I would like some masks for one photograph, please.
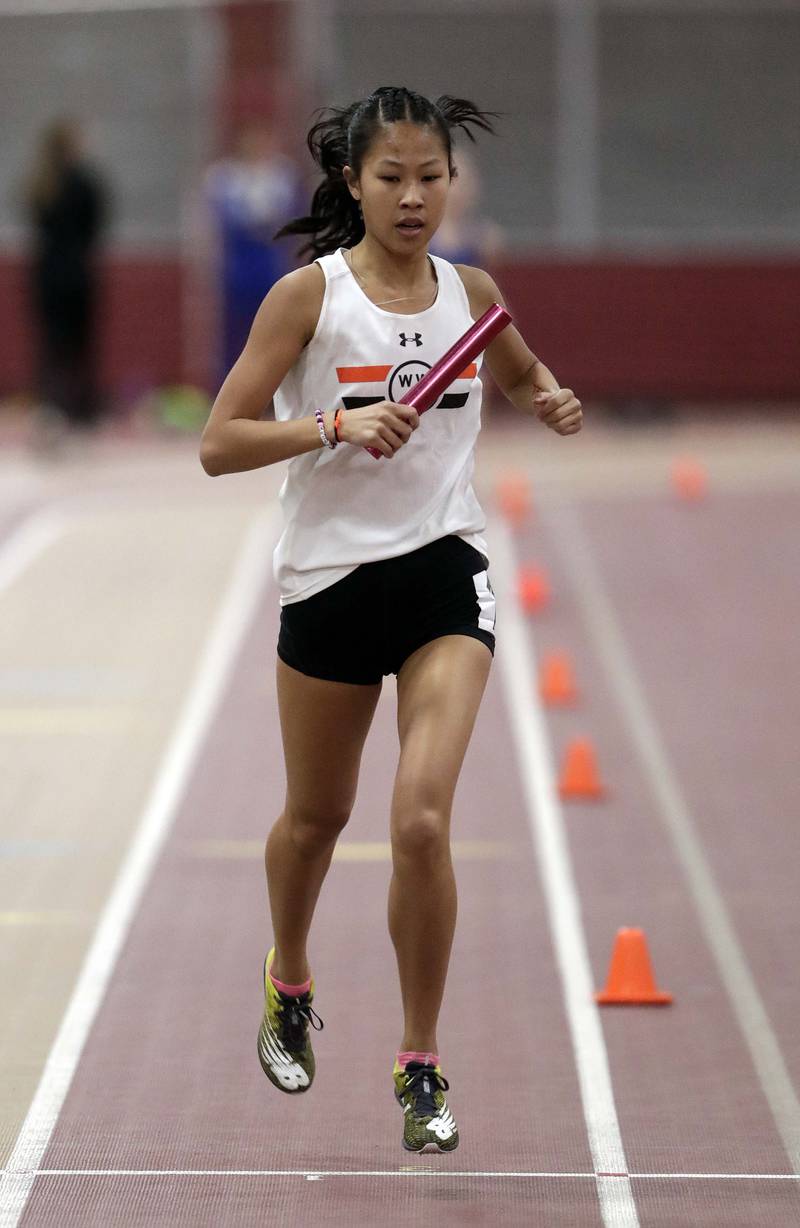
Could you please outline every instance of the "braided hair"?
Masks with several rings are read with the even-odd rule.
[[[308,133],[307,144],[312,156],[324,175],[312,198],[310,214],[287,223],[275,236],[300,235],[310,237],[299,252],[311,261],[342,246],[351,247],[364,237],[365,229],[358,202],[351,195],[343,174],[343,168],[347,164],[359,178],[364,158],[381,126],[402,120],[431,127],[440,135],[446,152],[450,177],[456,173],[452,157],[452,129],[461,128],[474,143],[473,127],[494,133],[490,119],[497,113],[480,111],[471,101],[443,95],[432,101],[420,94],[402,87],[380,87],[367,97],[344,108],[327,108],[317,113],[321,116]]]

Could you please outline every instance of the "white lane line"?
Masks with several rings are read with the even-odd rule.
[[[503,522],[493,520],[489,527],[493,584],[499,590],[502,614],[499,623],[497,653],[506,692],[531,831],[536,852],[560,976],[576,1064],[591,1154],[597,1174],[597,1186],[602,1216],[607,1228],[638,1228],[638,1216],[627,1172],[627,1165],[618,1122],[604,1040],[593,993],[593,981],[561,808],[557,798],[552,760],[542,709],[535,689],[536,667],[532,638],[520,614],[515,588],[516,564],[510,534]]]
[[[36,1177],[131,1177],[135,1178],[208,1177],[297,1177],[312,1178],[335,1177],[404,1177],[427,1176],[439,1178],[500,1178],[557,1180],[572,1179],[596,1181],[601,1174],[585,1171],[580,1172],[476,1170],[462,1171],[429,1167],[410,1166],[400,1170],[240,1169],[184,1169],[162,1170],[130,1169],[36,1169]],[[670,1173],[633,1173],[619,1174],[618,1179],[641,1181],[728,1181],[799,1182],[800,1178],[797,1174],[721,1173],[680,1172]]]
[[[67,517],[49,509],[42,509],[23,521],[0,547],[0,593],[11,587],[28,566],[32,563],[66,532],[70,524]]]
[[[778,1181],[799,1182],[800,1178],[799,1174],[720,1173],[678,1172],[674,1173],[630,1173],[632,1180],[704,1180],[725,1181],[729,1180],[742,1181]]]
[[[0,1227],[16,1228],[93,1023],[144,890],[170,828],[198,752],[230,674],[243,639],[253,619],[271,564],[275,511],[259,514],[246,536],[168,748],[163,758],[151,793],[102,914],[32,1102],[0,1182]]]
[[[610,691],[616,695],[628,727],[628,733],[654,792],[661,817],[678,854],[701,924],[788,1157],[795,1174],[800,1174],[800,1103],[767,1012],[694,824],[687,804],[644,695],[609,596],[582,529],[576,509],[559,502],[557,515],[548,516],[551,531],[571,575],[573,588],[606,674]]]

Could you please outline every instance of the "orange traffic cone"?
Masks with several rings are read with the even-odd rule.
[[[673,487],[680,498],[689,501],[701,501],[708,494],[708,477],[706,468],[701,463],[689,458],[682,458],[675,461],[673,465],[671,474]]]
[[[599,778],[594,748],[589,739],[573,739],[566,748],[559,785],[560,796],[565,799],[596,799],[604,796],[605,790]]]
[[[657,989],[647,946],[644,930],[633,928],[620,928],[617,933],[608,972],[606,988],[594,996],[599,1004],[668,1004],[672,1002],[672,995]]]
[[[566,653],[554,652],[543,657],[540,671],[539,686],[541,697],[546,705],[571,704],[577,699],[577,692],[570,660]]]
[[[512,527],[517,528],[529,517],[532,510],[532,504],[529,481],[525,474],[519,473],[507,473],[501,477],[497,484],[496,497],[501,511]]]
[[[525,613],[534,613],[539,611],[547,605],[550,599],[550,586],[545,572],[539,568],[531,567],[520,567],[518,574],[518,593],[520,602]]]

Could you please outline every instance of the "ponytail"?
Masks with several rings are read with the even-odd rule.
[[[456,127],[461,128],[474,144],[476,140],[471,125],[493,134],[495,130],[489,118],[497,118],[497,113],[480,111],[470,101],[446,95],[441,95],[435,101],[434,105],[443,117],[449,133]]]
[[[306,139],[309,151],[325,177],[312,196],[310,215],[288,222],[274,237],[293,235],[311,236],[298,252],[313,260],[340,247],[352,247],[363,238],[365,231],[359,203],[352,197],[343,173],[344,165],[350,165],[356,177],[360,176],[364,157],[380,127],[393,122],[406,121],[434,127],[443,140],[451,178],[454,174],[451,129],[459,128],[474,142],[473,127],[494,133],[490,119],[497,113],[481,111],[470,101],[442,95],[434,102],[413,91],[395,87],[381,87],[368,97],[345,108],[329,108],[316,113],[322,116],[312,127]]]
[[[352,246],[362,238],[365,232],[358,202],[351,195],[343,174],[343,168],[348,162],[348,127],[358,104],[354,104],[347,108],[330,108],[316,113],[323,116],[312,127],[307,136],[307,144],[312,157],[325,176],[315,191],[311,203],[310,215],[298,218],[284,225],[274,237],[279,238],[289,235],[311,235],[310,239],[300,250],[299,255],[310,253],[309,260],[336,250],[340,246]]]

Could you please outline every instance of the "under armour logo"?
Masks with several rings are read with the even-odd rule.
[[[404,348],[408,343],[412,342],[417,346],[422,346],[422,334],[418,332],[409,337],[408,338],[404,332],[399,335],[401,344]]]

